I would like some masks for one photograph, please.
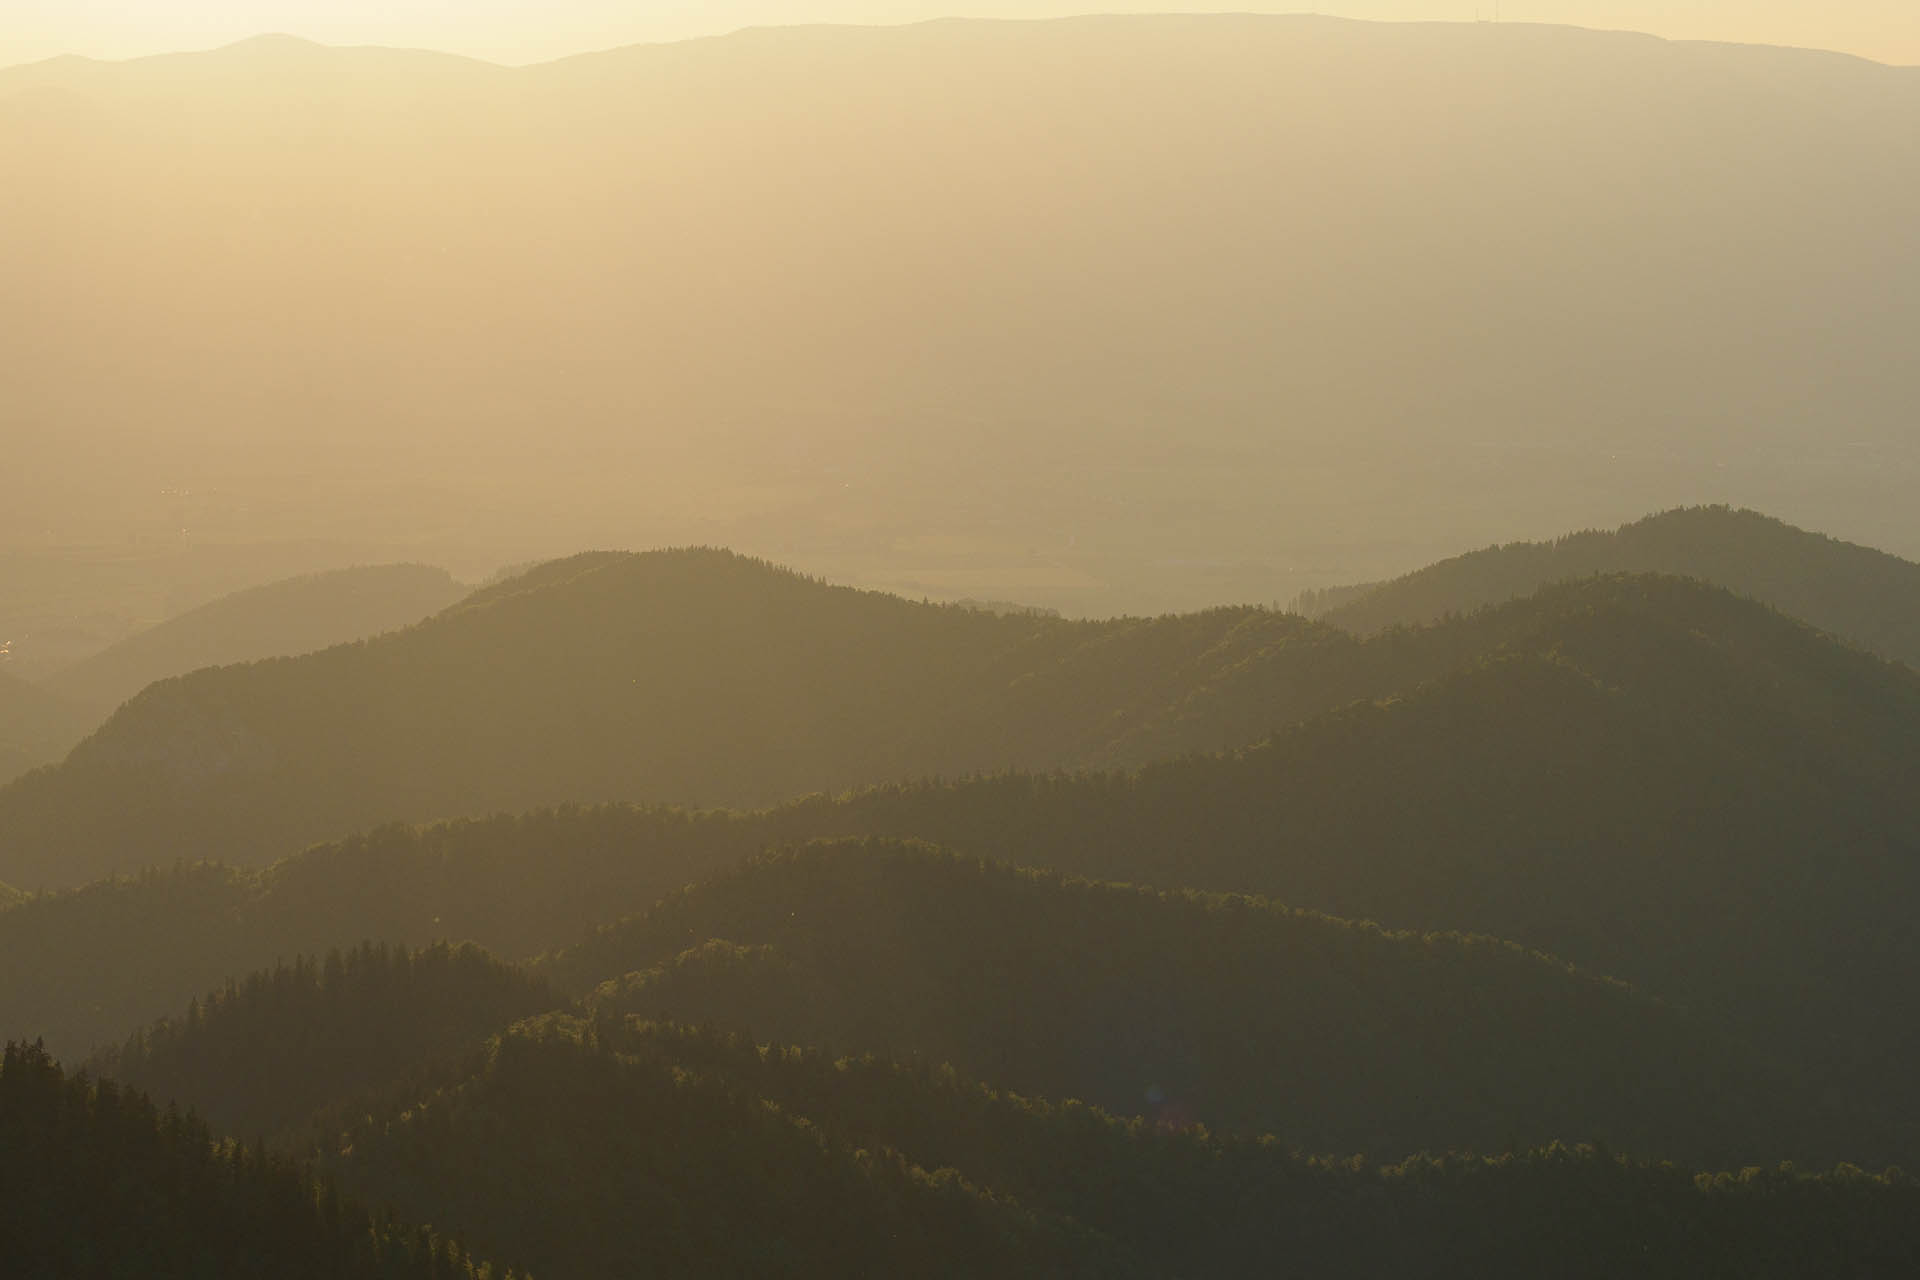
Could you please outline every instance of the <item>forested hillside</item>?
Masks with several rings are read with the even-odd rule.
[[[1364,648],[1447,646],[1490,658],[1386,703],[1357,705],[1294,727],[1253,750],[1153,764],[1131,775],[1002,775],[952,783],[885,787],[744,816],[614,808],[549,812],[414,830],[392,827],[285,860],[263,874],[190,867],[38,898],[0,916],[0,1008],[10,1034],[45,1034],[71,1052],[118,1039],[234,974],[371,937],[417,946],[439,938],[470,939],[512,959],[555,948],[761,850],[825,835],[920,837],[975,855],[1106,879],[1251,893],[1399,929],[1480,931],[1535,947],[1687,1007],[1847,1093],[1899,1111],[1906,1092],[1896,1065],[1917,1049],[1907,1020],[1885,1017],[1920,970],[1907,920],[1920,893],[1915,676],[1845,648],[1754,603],[1673,579],[1581,581],[1432,631],[1387,633]]]
[[[95,723],[84,708],[15,677],[0,666],[0,785],[35,767],[60,759]]]
[[[8,1043],[0,1069],[0,1242],[4,1242],[5,1274],[15,1280],[146,1280],[167,1275],[203,1280],[253,1280],[266,1275],[294,1280],[454,1280],[498,1274],[474,1266],[458,1246],[424,1228],[412,1229],[369,1214],[285,1156],[234,1143],[216,1144],[203,1122],[111,1082],[68,1075],[39,1048]]]
[[[297,1131],[330,1103],[385,1089],[474,1051],[499,1029],[523,1017],[549,1011],[561,1003],[544,982],[501,964],[474,947],[436,946],[417,952],[365,944],[349,952],[332,951],[320,960],[299,959],[234,979],[176,1017],[135,1033],[124,1045],[94,1054],[87,1067],[152,1094],[190,1104],[221,1133],[247,1138]]]
[[[1750,510],[1698,506],[1661,513],[1611,531],[1585,531],[1542,543],[1509,543],[1455,557],[1389,582],[1305,593],[1294,605],[1310,616],[1363,635],[1392,626],[1428,622],[1530,594],[1551,583],[1596,574],[1657,573],[1696,578],[1752,598],[1874,652],[1920,667],[1920,565],[1880,551],[1803,530]]]
[[[204,668],[311,652],[411,625],[455,602],[467,591],[444,570],[420,565],[396,564],[339,570],[302,576],[240,591],[157,624],[45,678],[44,687],[96,712],[100,719],[152,682]]]
[[[880,782],[996,770],[1134,766],[1180,753],[1235,748],[1351,702],[1396,695],[1499,652],[1549,652],[1563,643],[1606,655],[1600,678],[1671,687],[1719,725],[1749,697],[1822,699],[1826,679],[1854,680],[1837,733],[1854,733],[1850,715],[1899,720],[1904,703],[1873,704],[1874,676],[1819,638],[1707,589],[1598,582],[1453,623],[1359,641],[1334,628],[1257,608],[1098,623],[988,614],[827,586],[720,551],[580,556],[508,580],[406,631],[301,657],[209,670],[154,686],[123,708],[61,766],[0,788],[0,875],[22,885],[79,883],[105,873],[207,856],[251,865],[394,818],[421,820],[603,798],[746,806]],[[1659,647],[1683,618],[1714,629],[1714,650],[1781,674],[1783,691],[1757,682],[1710,697],[1675,666],[1700,657],[1692,640],[1670,655]]]
[[[1369,650],[1337,630],[1254,608],[1089,624],[917,604],[892,596],[834,588],[721,551],[578,556],[511,579],[405,632],[300,657],[205,671],[151,687],[119,711],[64,767],[0,790],[0,874],[24,884],[74,884],[108,872],[206,857],[256,864],[391,818],[426,820],[573,800],[633,799],[749,805],[877,781],[999,768],[1137,763],[1161,754],[1249,742],[1296,718],[1380,691],[1388,649]]]
[[[1244,898],[1209,898],[1076,883],[887,842],[816,845],[767,859],[694,888],[554,959],[548,970],[570,991],[622,974],[594,995],[600,1010],[745,1030],[764,1040],[820,1046],[832,1053],[910,1052],[1030,1095],[1083,1098],[1115,1113],[1244,1133],[1272,1133],[1301,1148],[1393,1158],[1417,1150],[1494,1150],[1577,1137],[1715,1166],[1777,1160],[1890,1159],[1872,1122],[1821,1110],[1770,1074],[1768,1059],[1715,1039],[1698,1021],[1507,943],[1455,935],[1400,935]],[[1638,1081],[1658,1073],[1664,1101],[1651,1103]]]
[[[1431,1276],[1700,1277],[1902,1276],[1920,1261],[1920,1185],[1900,1175],[1874,1177],[1847,1166],[1817,1177],[1782,1168],[1706,1176],[1585,1146],[1556,1146],[1492,1157],[1420,1156],[1395,1165],[1304,1156],[1271,1139],[1229,1139],[1190,1129],[1116,1120],[1080,1103],[1057,1104],[989,1089],[933,1064],[846,1060],[632,1020],[552,1019],[505,1036],[492,1059],[468,1081],[374,1115],[345,1134],[335,1167],[344,1181],[470,1233],[475,1241],[544,1275],[611,1275],[643,1251],[658,1275],[821,1274],[1196,1276]]]
[[[1817,1178],[1783,1169],[1697,1178],[1673,1167],[1560,1144],[1483,1159],[1455,1154],[1391,1163],[1309,1157],[1284,1140],[1211,1134],[1169,1099],[1146,1119],[1119,1120],[1081,1102],[1058,1103],[986,1087],[920,1053],[901,1061],[791,1048],[620,1016],[617,1006],[659,974],[607,987],[587,1015],[540,1018],[503,1034],[485,1053],[365,1095],[343,1077],[312,1130],[322,1164],[350,1189],[447,1228],[543,1275],[606,1275],[644,1257],[650,1274],[1267,1275],[1280,1254],[1316,1275],[1457,1274],[1681,1275],[1899,1274],[1916,1250],[1913,1182],[1844,1168]],[[828,965],[846,935],[855,957],[876,935],[849,917],[902,906],[886,931],[913,929],[944,899],[962,907],[943,941],[1012,896],[1055,917],[1084,895],[1110,900],[1092,918],[1160,916],[1165,925],[1236,912],[1240,947],[1204,948],[1205,963],[1232,965],[1252,933],[1330,928],[1347,936],[1346,959],[1411,946],[1428,972],[1402,994],[1417,1004],[1445,986],[1452,971],[1521,966],[1632,1006],[1634,998],[1486,941],[1398,939],[1262,907],[1073,885],[909,849],[814,848],[760,865],[707,893],[742,924],[779,919],[776,896],[805,879],[786,938]],[[269,1032],[311,1002],[312,988],[285,970],[247,982],[200,1034],[176,1039],[169,1060],[185,1097],[310,1097],[329,1080],[324,1064],[293,1070]],[[398,956],[345,962],[358,978],[320,984],[347,1014],[327,1023],[388,1064],[406,1055],[388,1042]],[[1369,1024],[1367,996],[1407,970],[1390,962],[1339,969],[1290,967],[1282,983],[1329,1001],[1357,994],[1356,1021]],[[1286,1108],[1307,1115],[1323,1100],[1296,1072],[1319,1027],[1303,1025],[1279,1058]],[[954,973],[976,960],[963,946],[947,961],[910,947],[903,957],[923,983],[929,958]],[[1576,1011],[1545,1009],[1533,1058]],[[1032,923],[1017,906],[975,949]],[[696,917],[681,900],[649,923],[679,929]],[[1480,960],[1434,967],[1435,951],[1463,947]],[[860,999],[816,991],[807,1015]],[[1428,1045],[1387,1034],[1391,1049],[1410,1061]],[[1038,977],[1046,962],[1034,955],[1015,962]],[[1042,1033],[1063,1043],[1079,1029],[1065,1025]],[[1141,951],[1172,940],[1143,932]],[[1129,1006],[1122,999],[1098,1002],[1113,1016]],[[636,942],[640,927],[602,941]]]
[[[321,955],[372,939],[420,947],[441,939],[471,940],[514,960],[567,946],[593,928],[645,908],[666,893],[744,859],[771,838],[764,824],[728,815],[606,807],[457,822],[421,829],[393,827],[315,848],[258,871],[186,864],[38,896],[0,915],[0,1035],[42,1037],[63,1057],[78,1057],[124,1038],[232,979],[298,954]]]
[[[1579,1137],[1710,1165],[1890,1158],[1878,1116],[1863,1108],[1827,1104],[1700,1020],[1511,944],[1454,935],[1398,935],[1261,902],[1075,883],[894,842],[819,844],[757,861],[685,892],[543,965],[600,1018],[629,1014],[748,1031],[764,1040],[943,1061],[1026,1094],[1079,1098],[1157,1123],[1279,1135],[1300,1148],[1393,1158],[1421,1149],[1498,1149]],[[416,955],[380,950],[261,971],[91,1061],[98,1070],[195,1106],[228,1132],[294,1131],[328,1104],[454,1061],[491,1031],[564,999],[475,952],[435,948]],[[1659,1073],[1665,1101],[1652,1106],[1636,1081]]]

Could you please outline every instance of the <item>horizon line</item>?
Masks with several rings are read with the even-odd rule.
[[[1633,36],[1668,44],[1775,50],[1843,58],[1895,71],[1920,70],[1920,64],[1886,62],[1863,54],[1817,46],[1748,41],[1671,37],[1631,28],[1588,27],[1570,23],[1477,19],[1384,19],[1304,12],[1277,13],[1227,10],[1211,11],[1116,12],[1091,10],[1086,13],[1021,17],[955,15],[902,21],[753,23],[722,31],[664,39],[630,41],[514,63],[425,45],[362,43],[330,43],[291,31],[263,31],[213,45],[160,50],[121,57],[101,57],[72,51],[0,64],[0,73],[66,62],[121,66],[161,59],[210,56],[276,40],[336,52],[376,51],[439,57],[507,71],[526,70],[638,48],[663,48],[736,38],[749,33],[810,30],[897,30],[944,25],[1033,25],[1095,21],[1149,21],[1169,19],[1244,19],[1339,24],[1374,27],[1492,27],[1563,30],[1605,36]]]

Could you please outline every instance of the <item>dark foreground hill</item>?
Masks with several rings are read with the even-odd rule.
[[[1920,667],[1920,565],[1874,549],[1809,532],[1749,510],[1704,507],[1673,510],[1609,531],[1584,531],[1544,543],[1510,543],[1460,555],[1388,582],[1304,594],[1295,604],[1309,615],[1363,635],[1397,625],[1413,625],[1526,596],[1551,583],[1596,574],[1659,573],[1700,579],[1752,598],[1874,652]]]
[[[1769,1063],[1714,1040],[1698,1021],[1514,945],[1456,935],[1399,935],[1249,899],[1200,897],[1080,883],[883,842],[813,845],[702,884],[554,959],[545,970],[571,991],[622,974],[595,994],[601,1010],[750,1031],[755,1037],[846,1052],[909,1052],[1035,1096],[1082,1098],[1115,1113],[1234,1132],[1277,1134],[1296,1147],[1391,1158],[1416,1150],[1499,1149],[1577,1137],[1715,1166],[1781,1158],[1888,1157],[1858,1149],[1869,1131],[1819,1109],[1769,1075]]]
[[[142,1030],[123,1044],[92,1055],[87,1068],[157,1096],[192,1104],[219,1132],[245,1139],[297,1130],[332,1103],[393,1087],[436,1064],[461,1058],[509,1023],[553,1009],[561,1002],[543,981],[501,964],[476,948],[438,945],[417,952],[365,943],[349,952],[332,951],[318,961],[299,959],[234,979],[178,1016]]]
[[[444,570],[421,565],[399,564],[337,570],[279,581],[229,595],[154,626],[45,678],[44,688],[96,711],[101,718],[152,682],[205,668],[306,653],[412,625],[456,601],[468,591]]]
[[[336,1166],[343,1180],[458,1228],[544,1274],[611,1274],[640,1247],[662,1275],[823,1274],[905,1263],[904,1275],[1275,1276],[1699,1277],[1902,1276],[1920,1261],[1920,1186],[1899,1175],[1876,1178],[1847,1167],[1816,1178],[1781,1168],[1707,1177],[1586,1147],[1557,1146],[1498,1157],[1422,1156],[1398,1165],[1307,1158],[1272,1140],[1231,1139],[1116,1120],[1078,1102],[1058,1105],[985,1088],[949,1071],[774,1048],[632,1020],[589,1024],[558,1018],[504,1037],[493,1060],[466,1082],[351,1129]],[[863,1184],[893,1189],[893,1214],[875,1223]],[[970,1218],[978,1240],[944,1234]],[[862,1176],[837,1172],[850,1147]],[[898,1232],[891,1241],[866,1238],[870,1224]],[[803,1122],[813,1142],[795,1144],[795,1122]]]
[[[510,1032],[473,1076],[421,1098],[398,1099],[343,1135],[331,1166],[346,1184],[469,1235],[479,1247],[545,1275],[617,1275],[643,1257],[653,1275],[1212,1276],[1658,1276],[1901,1276],[1920,1260],[1920,1187],[1900,1176],[1873,1177],[1847,1167],[1817,1178],[1782,1169],[1697,1177],[1673,1166],[1561,1146],[1494,1158],[1420,1157],[1397,1166],[1306,1158],[1271,1140],[1237,1140],[1116,1120],[1080,1103],[1058,1105],[990,1090],[939,1068],[831,1058],[635,1021],[553,1019]]]
[[[761,859],[679,895],[543,965],[569,993],[587,994],[596,1020],[628,1014],[747,1031],[763,1040],[942,1061],[1030,1095],[1078,1098],[1164,1126],[1279,1134],[1296,1147],[1396,1158],[1414,1150],[1494,1149],[1584,1138],[1708,1165],[1887,1157],[1874,1117],[1823,1102],[1693,1017],[1509,943],[1450,935],[1398,935],[1248,899],[1169,894],[1061,880],[887,841],[821,844]],[[190,1103],[239,1134],[294,1130],[328,1105],[454,1058],[492,1029],[563,1000],[473,952],[434,949],[263,971],[92,1061],[99,1070]]]
[[[923,1052],[895,1059],[775,1045],[619,1015],[636,997],[676,999],[707,1023],[735,1020],[747,995],[788,1025],[886,1016],[897,1051],[928,1034],[971,1055],[985,1042],[1018,1074],[1046,1060],[1097,1082],[1131,1066],[1144,1037],[1186,1044],[1189,1063],[1225,1049],[1266,1066],[1244,1077],[1311,1135],[1314,1115],[1371,1090],[1396,1091],[1392,1115],[1462,1102],[1463,1069],[1493,1101],[1519,1070],[1565,1090],[1562,1111],[1639,1088],[1652,1111],[1699,1101],[1723,1115],[1748,1069],[1671,1043],[1625,1077],[1602,1082],[1672,1012],[1494,942],[1403,938],[1243,902],[1160,896],[985,867],[911,848],[834,846],[774,859],[684,897],[572,958],[717,923],[743,935],[771,925],[791,965],[712,941],[670,966],[603,987],[587,1012],[525,1021],[455,1064],[406,1023],[433,1013],[409,967],[493,990],[507,971],[473,957],[361,955],[314,982],[287,968],[247,980],[197,1027],[178,1025],[129,1047],[110,1064],[122,1074],[165,1062],[178,1096],[220,1113],[242,1098],[293,1114],[324,1094],[332,1101],[310,1119],[314,1154],[347,1187],[543,1275],[720,1274],[1271,1276],[1277,1263],[1310,1275],[1897,1275],[1915,1251],[1914,1183],[1845,1167],[1816,1179],[1781,1169],[1697,1178],[1675,1167],[1556,1144],[1487,1159],[1452,1153],[1391,1164],[1304,1156],[1290,1141],[1210,1134],[1168,1097],[1143,1120],[985,1087]],[[1332,1081],[1308,1079],[1329,1054],[1321,1039],[1383,1050]],[[1091,1008],[1048,1026],[1023,1016],[1104,983]],[[1439,1039],[1484,1038],[1471,1061],[1434,1052],[1448,1014],[1464,1023]],[[1129,932],[1110,967],[1085,948],[1117,925]],[[286,1037],[341,1039],[299,1063]],[[874,983],[876,941],[901,974]],[[1003,1028],[979,1018],[996,994],[1008,1004]],[[1153,972],[1175,943],[1196,961]],[[1259,1031],[1289,1020],[1284,1045],[1262,1045]],[[1777,1131],[1790,1118],[1778,1111],[1744,1121]],[[1036,931],[1035,911],[1081,927]],[[1555,1069],[1612,1035],[1596,1060]],[[1717,1068],[1723,1092],[1689,1096]],[[753,989],[775,967],[790,980]]]
[[[40,1049],[9,1043],[0,1072],[0,1242],[4,1242],[5,1274],[14,1280],[141,1280],[162,1276],[191,1276],[203,1280],[249,1280],[266,1275],[294,1280],[450,1280],[494,1274],[474,1266],[457,1246],[433,1233],[374,1218],[286,1158],[230,1143],[216,1145],[204,1124],[114,1083],[67,1075]]]
[[[260,864],[309,843],[395,818],[422,820],[576,800],[630,799],[751,805],[882,780],[1003,768],[1132,764],[1172,752],[1227,747],[1438,666],[1439,645],[1408,656],[1287,615],[1253,609],[1092,623],[933,606],[825,585],[720,551],[578,556],[517,576],[405,631],[296,658],[202,671],[150,687],[121,710],[63,766],[0,791],[0,875],[25,885],[78,883],[107,872],[204,857]]]

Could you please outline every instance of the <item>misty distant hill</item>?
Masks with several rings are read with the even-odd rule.
[[[156,625],[46,678],[43,687],[105,714],[154,681],[205,668],[306,653],[411,625],[453,603],[468,591],[444,570],[420,565],[384,565],[306,575],[241,591]]]
[[[1215,15],[762,30],[511,69],[425,54],[268,42],[116,65],[75,60],[0,70],[0,142],[10,181],[0,338],[14,355],[12,466],[0,475],[0,539],[180,534],[166,486],[230,495],[205,518],[267,536],[350,526],[361,539],[517,547],[726,543],[846,580],[926,594],[1019,600],[1086,614],[1190,608],[1384,576],[1444,548],[1595,526],[1691,502],[1733,502],[1916,558],[1912,405],[1920,396],[1920,259],[1920,75],[1840,56],[1518,24],[1371,24],[1324,18]]]
[[[1352,702],[1384,698],[1503,655],[1559,661],[1605,617],[1619,674],[1592,673],[1604,685],[1630,676],[1649,715],[1667,716],[1715,746],[1701,759],[1710,766],[1755,749],[1777,750],[1793,785],[1889,786],[1901,774],[1914,678],[1842,658],[1839,646],[1756,605],[1743,612],[1722,592],[1608,580],[1588,585],[1596,614],[1565,590],[1452,624],[1365,640],[1291,615],[1252,609],[1100,622],[994,615],[837,588],[720,551],[590,555],[546,565],[490,588],[412,628],[314,654],[199,672],[148,687],[55,769],[20,779],[0,793],[0,875],[26,887],[78,883],[104,873],[208,855],[258,865],[316,840],[394,819],[420,820],[604,799],[753,806],[880,782],[1018,769],[1133,767],[1180,753],[1236,748]],[[1747,716],[1786,717],[1758,741]],[[1777,672],[1774,684],[1755,684],[1749,663]],[[1872,756],[1821,755],[1861,741]]]
[[[1102,623],[995,614],[834,587],[721,551],[583,555],[516,575],[411,628],[304,656],[208,670],[152,685],[118,711],[63,768],[0,791],[0,872],[28,885],[71,883],[185,857],[263,863],[308,843],[394,818],[422,820],[576,800],[627,799],[752,806],[879,781],[1004,769],[1135,764],[1166,754],[1253,742],[1281,724],[1381,691],[1384,682],[1445,669],[1444,643],[1410,658],[1287,614],[1248,608]]]
[[[32,768],[60,759],[98,719],[75,703],[16,678],[0,668],[0,784],[10,780]]]
[[[1653,572],[1698,578],[1753,598],[1875,652],[1920,668],[1920,564],[1795,527],[1752,511],[1711,507],[1673,510],[1609,531],[1583,531],[1545,543],[1510,543],[1454,557],[1389,582],[1305,594],[1295,605],[1311,617],[1363,634],[1461,613],[1526,595],[1552,582],[1593,574]]]

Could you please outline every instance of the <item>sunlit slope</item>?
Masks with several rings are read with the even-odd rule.
[[[751,805],[876,781],[1006,768],[1133,763],[1183,749],[1215,749],[1258,739],[1278,725],[1379,690],[1382,667],[1409,669],[1389,648],[1369,649],[1338,630],[1255,608],[1097,623],[989,614],[831,587],[720,551],[580,556],[511,580],[408,630],[302,657],[205,671],[151,686],[121,710],[60,770],[26,779],[0,796],[0,871],[23,883],[69,883],[183,857],[262,863],[311,842],[393,818],[420,820],[574,800],[630,799]]]
[[[1826,1118],[1769,1076],[1767,1062],[1743,1057],[1672,1010],[1495,939],[1400,935],[1265,904],[1083,884],[884,843],[814,845],[700,885],[558,957],[548,971],[574,991],[625,973],[595,997],[601,1010],[746,1030],[765,1040],[822,1045],[832,1051],[917,1053],[1030,1095],[1083,1098],[1118,1113],[1239,1132],[1271,1132],[1306,1150],[1391,1152],[1535,1145],[1571,1133],[1711,1164],[1773,1158],[1794,1150],[1832,1159],[1847,1117]],[[1642,1082],[1657,1075],[1674,1107],[1648,1105]]]
[[[424,1097],[400,1095],[343,1134],[325,1164],[350,1188],[442,1224],[467,1223],[498,1257],[546,1276],[650,1275],[675,1277],[860,1275],[1130,1277],[1150,1275],[1111,1242],[1058,1214],[1040,1214],[949,1172],[934,1175],[881,1145],[862,1146],[814,1122],[807,1109],[771,1105],[734,1075],[711,1069],[700,1054],[624,1053],[577,1024],[561,1023],[505,1035],[477,1072]]]
[[[1432,1275],[1613,1277],[1618,1276],[1901,1274],[1919,1258],[1913,1181],[1843,1169],[1817,1178],[1783,1169],[1695,1178],[1683,1168],[1566,1146],[1496,1157],[1419,1157],[1397,1166],[1300,1156],[1282,1144],[1122,1123],[1089,1107],[1001,1093],[927,1064],[903,1068],[867,1059],[835,1062],[801,1049],[764,1052],[714,1034],[641,1023],[554,1018],[504,1036],[496,1057],[465,1083],[379,1111],[347,1134],[336,1168],[344,1180],[469,1234],[498,1256],[568,1273],[606,1274],[643,1249],[659,1275],[709,1275],[748,1256],[752,1274],[838,1274],[873,1259],[921,1275],[1072,1274],[1223,1277]],[[890,1190],[894,1215],[872,1223],[867,1188]],[[830,1160],[791,1142],[789,1127],[802,1119]],[[823,1236],[794,1210],[863,1229]],[[954,1239],[937,1227],[951,1213],[971,1218],[972,1235]],[[948,1208],[937,1218],[924,1195],[928,1169]],[[850,1148],[864,1177],[835,1169]],[[995,1213],[976,1203],[980,1191],[995,1195]]]
[[[1749,510],[1690,508],[1661,513],[1611,531],[1585,531],[1542,543],[1510,543],[1456,556],[1389,582],[1335,589],[1323,603],[1309,593],[1298,602],[1312,617],[1364,634],[1390,626],[1426,622],[1527,595],[1552,582],[1599,573],[1655,572],[1701,579],[1765,603],[1880,654],[1920,668],[1920,564],[1800,529]]]
[[[91,728],[92,718],[84,708],[67,699],[18,679],[0,669],[0,782],[5,782],[37,766],[57,760]]]
[[[368,944],[234,976],[181,1011],[86,1059],[87,1070],[194,1108],[218,1133],[243,1139],[305,1137],[309,1121],[331,1105],[414,1081],[438,1065],[455,1063],[481,1048],[492,1034],[522,1018],[550,1011],[563,1003],[546,984],[496,960],[478,948],[442,944],[416,951]]]
[[[1398,934],[1269,903],[1066,881],[894,842],[815,845],[717,874],[542,964],[569,995],[589,991],[595,1018],[634,1013],[846,1052],[881,1051],[948,1061],[1028,1094],[1080,1097],[1158,1123],[1277,1133],[1308,1150],[1390,1153],[1543,1143],[1568,1134],[1710,1164],[1849,1158],[1881,1163],[1903,1152],[1875,1098],[1827,1098],[1817,1076],[1795,1084],[1790,1057],[1764,1041],[1742,1047],[1700,1012],[1688,1013],[1491,937]],[[90,1060],[93,1068],[190,1104],[236,1132],[302,1132],[307,1116],[451,1058],[493,1028],[563,1001],[473,951],[359,952],[228,980],[224,991]]]
[[[474,1028],[540,1000],[538,987],[473,951],[373,952],[259,973],[91,1066],[190,1103],[217,1123],[315,1133],[325,1162],[351,1186],[457,1232],[500,1258],[597,1274],[645,1231],[653,1256],[759,1248],[797,1227],[757,1189],[799,1172],[861,1202],[871,1177],[893,1186],[894,1163],[947,1170],[1012,1207],[1073,1220],[1165,1274],[1250,1274],[1264,1245],[1353,1250],[1374,1184],[1364,1165],[1307,1162],[1293,1151],[1396,1150],[1498,1128],[1495,1145],[1526,1143],[1542,1125],[1711,1162],[1850,1149],[1863,1141],[1858,1117],[1782,1086],[1757,1056],[1731,1048],[1676,1011],[1493,939],[1401,936],[1260,903],[1065,881],[894,843],[812,845],[694,888],[557,961],[556,972],[590,973],[713,931],[764,943],[708,942],[598,989],[583,1012],[521,1026],[483,1054],[458,1054]],[[1456,1157],[1425,1170],[1424,1179],[1511,1178],[1558,1202],[1555,1168],[1605,1169],[1612,1159],[1561,1151],[1499,1170]],[[733,1240],[700,1242],[699,1218],[643,1210],[719,1184],[736,1190],[703,1210],[731,1222]],[[622,1015],[635,1007],[803,1044],[763,1053],[716,1030],[687,1031]],[[1254,1114],[1279,1123],[1282,1141],[1221,1140],[1204,1134]],[[1043,1076],[1064,1096],[1118,1095],[1119,1123],[1084,1105],[1031,1101]],[[942,1061],[988,1061],[1025,1096],[990,1093]],[[1487,1224],[1462,1224],[1451,1248],[1488,1249]],[[881,1040],[903,1065],[838,1052]],[[1615,1173],[1668,1196],[1688,1180]],[[787,1141],[801,1118],[833,1158]],[[856,1178],[830,1172],[853,1149],[872,1153]],[[1711,1237],[1719,1228],[1706,1212],[1692,1229]],[[920,1175],[896,1185],[912,1204]],[[778,1199],[820,1197],[790,1185]],[[914,1248],[909,1230],[885,1248]]]
[[[1383,574],[1427,550],[1708,499],[1739,501],[1910,554],[1916,267],[1906,242],[1920,215],[1920,84],[1911,73],[1839,57],[1507,24],[1402,25],[1225,16],[763,31],[509,70],[432,57],[261,41],[203,55],[120,65],[66,63],[0,72],[0,147],[11,181],[0,336],[16,356],[14,458],[0,503],[24,535],[114,522],[156,475],[325,476],[300,519],[347,500],[359,532],[582,542],[729,541],[818,567],[987,594],[1037,582],[1048,603],[1141,611]]]
[[[1115,1118],[1079,1102],[1046,1101],[994,1089],[933,1063],[825,1056],[815,1049],[756,1045],[720,1033],[611,1017],[604,1009],[590,1020],[557,1015],[516,1026],[462,1076],[354,1102],[345,1134],[322,1133],[322,1163],[347,1186],[432,1220],[542,1274],[614,1274],[639,1255],[654,1274],[711,1275],[727,1267],[758,1274],[887,1273],[935,1275],[1267,1276],[1280,1256],[1316,1275],[1455,1274],[1685,1275],[1733,1262],[1743,1275],[1898,1272],[1915,1254],[1912,1182],[1844,1170],[1817,1177],[1783,1170],[1696,1179],[1682,1167],[1562,1146],[1492,1158],[1422,1156],[1398,1166],[1304,1156],[1271,1139],[1242,1139]]]
[[[467,591],[443,569],[417,565],[391,565],[341,570],[290,579],[239,592],[166,621],[57,672],[42,682],[44,687],[105,714],[154,681],[204,668],[306,653],[414,624],[459,599]]]
[[[7,1157],[0,1165],[0,1222],[5,1224],[8,1275],[39,1280],[81,1275],[108,1277],[190,1275],[207,1280],[247,1280],[264,1275],[315,1280],[465,1280],[487,1273],[442,1235],[366,1211],[315,1179],[302,1163],[282,1155],[216,1144],[204,1123],[141,1093],[65,1072],[40,1049],[9,1043],[0,1067],[0,1135]]]

